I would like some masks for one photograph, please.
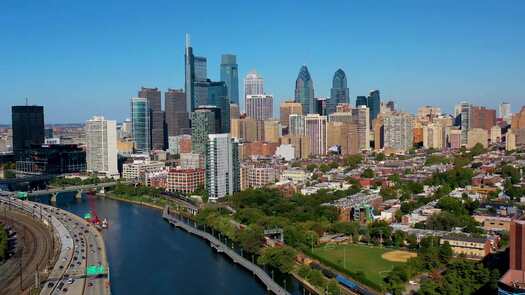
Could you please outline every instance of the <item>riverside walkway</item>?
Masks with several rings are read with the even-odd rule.
[[[263,284],[267,287],[267,290],[279,295],[287,295],[291,294],[279,285],[262,269],[237,253],[225,245],[219,240],[212,235],[206,232],[200,230],[179,220],[178,218],[170,214],[168,207],[165,207],[161,216],[171,224],[197,236],[209,241],[212,248],[216,249],[220,253],[222,253],[228,256],[236,263],[251,271],[254,275],[258,277]]]

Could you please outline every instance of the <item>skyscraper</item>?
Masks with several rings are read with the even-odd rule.
[[[411,114],[402,112],[393,112],[395,113],[384,114],[384,149],[388,151],[396,153],[399,152],[408,152],[410,148],[412,148],[413,137],[412,133],[413,125],[413,118]]]
[[[221,112],[221,129],[219,133],[230,133],[230,105],[229,100],[227,96],[227,87],[224,81],[214,82],[209,80],[203,81],[198,81],[194,82],[194,96],[195,100],[194,104],[196,108],[205,105],[211,105],[215,106],[219,108]]]
[[[206,144],[208,140],[208,135],[222,132],[221,131],[221,112],[219,108],[215,106],[202,106],[194,110],[192,114],[192,151],[195,153],[204,154],[206,151]]]
[[[174,136],[185,134],[189,134],[191,131],[189,121],[189,116],[186,110],[186,99],[184,91],[181,89],[169,89],[165,93],[165,118],[167,129],[167,137]]]
[[[44,110],[43,106],[12,106],[12,142],[13,150],[17,155],[31,148],[31,145],[40,145],[44,143]]]
[[[236,62],[236,56],[232,54],[225,54],[221,56],[220,75],[220,79],[226,83],[227,87],[227,95],[229,98],[231,103],[239,104],[238,74],[238,66]]]
[[[352,110],[352,117],[351,115],[352,120],[357,126],[357,134],[359,145],[359,150],[368,150],[370,147],[370,121],[369,108],[362,105]]]
[[[210,201],[214,202],[226,196],[231,195],[235,192],[240,191],[240,169],[238,144],[232,140],[228,134],[224,133],[225,134],[212,134],[208,135],[208,142],[206,146],[206,187]]]
[[[376,118],[380,111],[381,102],[380,99],[380,91],[378,90],[374,90],[369,93],[369,95],[367,99],[367,105],[370,110],[370,120],[371,122],[376,119]]]
[[[291,114],[289,117],[289,124],[288,122],[289,130],[289,134],[292,135],[298,135],[302,136],[305,135],[305,125],[304,116],[300,114]]]
[[[504,102],[502,102],[499,107],[499,117],[506,121],[510,123],[512,115],[511,111],[511,107],[510,103]]]
[[[135,97],[131,99],[131,109],[132,129],[132,133],[134,145],[134,149],[138,152],[149,153],[151,148],[150,121],[150,109],[148,99]]]
[[[305,118],[305,135],[307,136],[309,143],[310,155],[325,155],[327,152],[327,116],[321,116],[318,114],[308,114]]]
[[[257,120],[267,120],[273,117],[273,95],[246,95],[246,112],[247,116],[253,118]]]
[[[149,88],[141,87],[138,93],[138,97],[145,98],[148,100],[149,112],[150,112],[151,144],[151,149],[162,150],[164,149],[164,115],[161,108],[161,92],[156,88]]]
[[[105,173],[106,177],[118,177],[117,160],[117,144],[116,121],[111,120],[107,120],[103,117],[95,116],[93,118],[87,121],[85,126],[86,138],[86,167],[88,172]]]
[[[459,116],[460,125],[461,129],[461,145],[467,145],[468,139],[468,131],[471,126],[470,122],[472,105],[468,102],[462,101],[455,107],[455,112],[456,116]]]
[[[470,124],[469,128],[481,128],[489,131],[492,127],[496,125],[496,110],[492,109],[488,109],[482,106],[480,107],[476,106],[472,106],[470,113]]]
[[[245,103],[244,105],[246,109],[246,99],[248,95],[263,95],[264,93],[264,79],[255,71],[257,70],[251,70],[246,76],[244,80],[244,94]]]
[[[368,106],[367,101],[367,97],[365,96],[357,96],[356,101],[356,108],[360,106]]]
[[[194,82],[198,81],[202,81],[207,79],[207,61],[205,57],[199,57],[193,55],[193,48],[191,47],[190,38],[189,34],[186,34],[185,53],[185,85],[186,107],[186,111],[188,115],[196,108],[195,101]]]
[[[312,80],[310,74],[305,64],[300,69],[298,76],[296,80],[295,91],[295,101],[301,103],[303,107],[303,111],[305,115],[310,114],[316,113],[316,103],[314,93],[313,81]]]
[[[330,97],[327,103],[327,115],[336,112],[336,108],[338,104],[343,103],[349,103],[349,89],[347,85],[347,80],[345,72],[341,69],[338,69],[335,73],[333,78],[331,92]]]

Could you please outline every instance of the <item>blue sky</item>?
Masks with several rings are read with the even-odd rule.
[[[316,96],[328,96],[333,73],[341,66],[348,75],[352,104],[356,95],[366,95],[370,89],[380,89],[383,100],[394,99],[401,109],[414,112],[422,104],[439,105],[446,111],[451,111],[457,101],[464,99],[476,104],[496,107],[502,101],[510,101],[514,112],[525,103],[525,1],[434,1],[406,0],[393,1],[153,1],[23,1],[5,0],[0,2],[0,123],[10,123],[10,105],[23,104],[27,96],[31,104],[44,104],[46,123],[82,122],[93,115],[100,114],[120,121],[129,116],[129,100],[141,85],[163,89],[183,87],[184,33],[190,32],[195,54],[208,57],[208,72],[211,79],[219,79],[220,54],[233,53],[238,56],[241,86],[243,76],[254,67],[265,79],[265,91],[275,95],[275,103],[293,96],[294,85],[300,65],[307,64],[313,79]]]

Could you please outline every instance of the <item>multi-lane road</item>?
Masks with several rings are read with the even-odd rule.
[[[59,256],[53,268],[49,273],[47,279],[42,284],[41,295],[64,294],[86,294],[101,295],[110,294],[109,279],[109,269],[103,239],[100,233],[93,225],[78,216],[66,211],[50,206],[33,202],[19,200],[10,195],[1,197],[1,201],[11,207],[17,208],[36,219],[41,219],[44,223],[52,225],[53,233],[57,240],[57,245],[60,249]],[[104,274],[88,276],[87,269],[91,266],[101,267],[105,270]]]

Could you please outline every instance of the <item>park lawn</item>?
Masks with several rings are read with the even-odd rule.
[[[314,253],[323,258],[342,267],[351,272],[363,272],[369,280],[381,286],[385,286],[383,279],[394,266],[404,264],[401,262],[393,262],[385,260],[381,256],[385,253],[393,250],[383,248],[364,245],[352,244],[347,245],[328,245],[314,249]],[[346,255],[346,265],[344,265],[344,258]]]

